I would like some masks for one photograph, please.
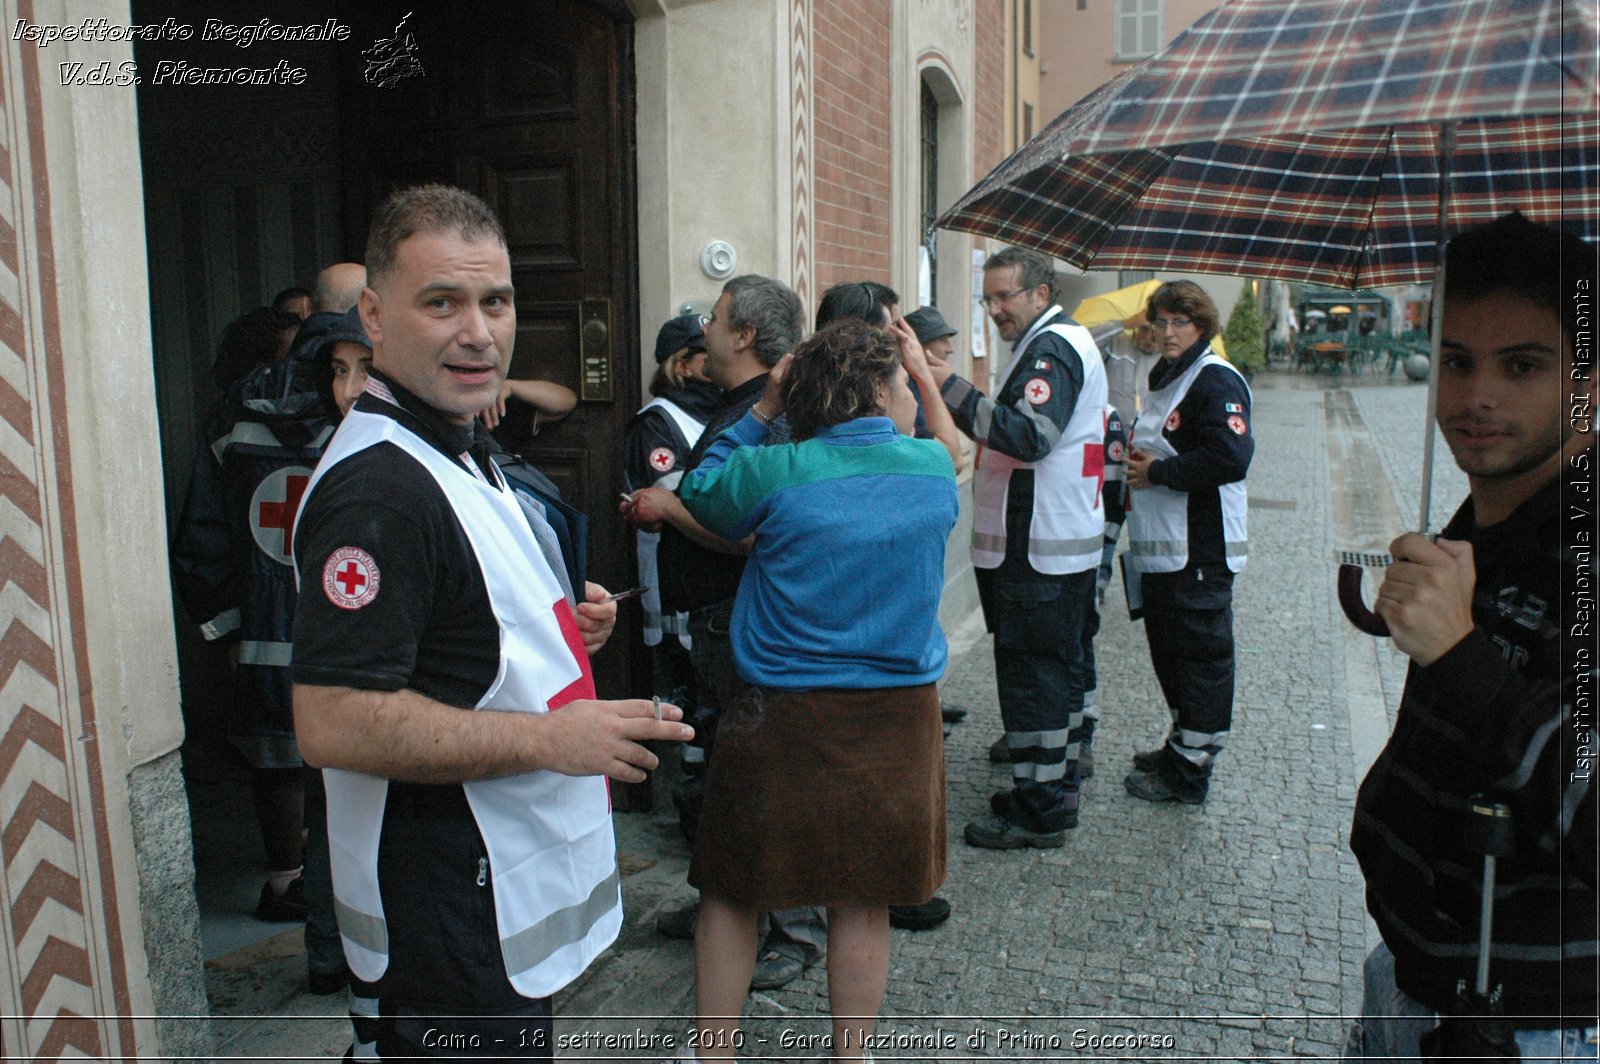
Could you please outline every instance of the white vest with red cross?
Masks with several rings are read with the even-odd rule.
[[[1137,572],[1167,573],[1181,571],[1188,562],[1188,493],[1155,484],[1132,495],[1125,521],[1130,535],[1128,565]],[[1238,371],[1212,349],[1193,363],[1181,376],[1160,389],[1150,391],[1131,433],[1131,448],[1159,460],[1174,457],[1178,453],[1163,433],[1164,428],[1204,368],[1218,365],[1238,375]],[[1219,491],[1227,567],[1234,573],[1242,571],[1247,561],[1247,493],[1243,480],[1221,485]]]
[[[520,994],[532,998],[547,997],[570,982],[617,937],[622,922],[620,887],[607,786],[602,776],[570,777],[549,770],[464,783],[464,790],[489,854],[501,951],[509,981]],[[576,699],[595,697],[592,674],[571,607],[512,492],[503,484],[492,486],[390,418],[353,410],[343,421],[306,491],[309,499],[326,471],[344,458],[381,442],[393,443],[421,463],[436,480],[465,531],[483,575],[500,635],[500,672],[476,709],[546,714]],[[389,781],[359,773],[324,769],[334,893],[346,959],[358,979],[375,982],[388,967],[388,936],[378,883],[378,848]]]
[[[664,633],[675,633],[685,649],[691,648],[692,640],[688,631],[688,612],[663,615],[660,597],[658,560],[660,533],[641,530],[636,533],[639,584],[648,589],[642,597],[644,618],[643,633],[645,645],[652,646],[661,644]],[[656,397],[637,413],[658,409],[671,419],[692,449],[704,431],[705,423],[698,421],[676,404],[664,398]],[[683,469],[676,469],[659,478],[653,485],[674,492],[683,475]]]
[[[1061,314],[1059,306],[1041,316],[1017,345],[1001,380],[1010,383],[1034,338],[1045,331],[1065,339],[1081,364],[1083,384],[1067,426],[1047,456],[1038,462],[1023,462],[990,448],[983,448],[974,475],[974,521],[972,558],[975,568],[997,569],[1004,559],[1006,544],[1006,502],[1012,471],[1022,468],[1034,469],[1034,499],[1028,539],[1028,562],[1037,572],[1049,575],[1068,575],[1096,568],[1101,562],[1105,518],[1101,500],[1104,473],[1105,407],[1107,400],[1107,385],[1102,357],[1089,331],[1073,322],[1047,320]]]

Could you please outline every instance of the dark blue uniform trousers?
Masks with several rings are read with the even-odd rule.
[[[1175,783],[1205,787],[1231,727],[1235,670],[1231,601],[1233,574],[1225,565],[1203,565],[1163,574],[1146,573],[1142,575],[1143,615],[1152,663],[1173,720],[1162,769]]]
[[[1086,678],[1084,633],[1094,611],[1096,576],[1094,568],[1064,576],[1043,575],[1032,568],[1022,551],[1010,550],[998,570],[975,570],[986,618],[994,637],[998,697],[1012,765],[1013,783],[1007,819],[1031,831],[1056,831],[1065,828],[1077,809],[1079,797],[1078,756]]]

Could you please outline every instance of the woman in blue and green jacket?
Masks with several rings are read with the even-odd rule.
[[[706,527],[733,542],[755,534],[731,621],[735,660],[746,687],[722,719],[689,879],[703,893],[695,948],[701,1058],[728,1057],[739,1043],[738,1018],[750,981],[758,912],[806,905],[827,906],[829,983],[835,1059],[858,1059],[884,994],[889,954],[888,906],[926,902],[945,874],[945,793],[942,730],[937,689],[948,655],[938,616],[946,543],[958,513],[953,461],[942,443],[910,436],[917,407],[907,385],[908,373],[931,395],[931,373],[913,331],[902,323],[885,330],[847,319],[820,330],[776,366],[762,400],[720,437],[679,489],[686,507]],[[787,417],[792,443],[760,447],[778,417]],[[928,419],[950,416],[941,403],[931,405]]]

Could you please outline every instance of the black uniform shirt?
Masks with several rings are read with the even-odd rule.
[[[302,582],[295,624],[292,675],[296,683],[390,691],[406,688],[466,711],[479,702],[499,672],[499,631],[470,541],[436,480],[419,462],[393,444],[381,443],[352,455],[329,470],[307,502],[294,543]],[[389,931],[390,964],[379,990],[386,1011],[519,1011],[531,1006],[509,984],[500,955],[487,852],[461,786],[390,782],[379,851],[380,889]],[[455,425],[375,369],[371,375],[391,390],[400,407],[365,393],[354,409],[395,419],[448,457],[487,470],[487,436],[473,424]],[[328,562],[347,547],[365,553],[376,567],[375,593],[356,609],[335,601],[323,584]]]
[[[484,696],[499,670],[499,635],[483,578],[463,528],[431,473],[397,446],[384,442],[354,454],[327,471],[308,501],[296,534],[295,551],[301,577],[301,592],[294,633],[293,676],[295,683],[383,690],[409,688],[445,704],[471,708]],[[455,425],[373,369],[373,376],[388,386],[401,407],[367,394],[358,399],[355,410],[395,419],[450,458],[457,459],[472,446],[474,425]],[[324,576],[331,557],[347,547],[364,553],[376,564],[377,574],[370,599],[355,609],[325,589]]]

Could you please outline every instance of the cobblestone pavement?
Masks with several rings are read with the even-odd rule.
[[[1160,741],[1168,724],[1140,626],[1129,622],[1120,588],[1106,600],[1097,648],[1104,715],[1096,741],[1097,776],[1087,782],[1081,823],[1061,850],[992,852],[966,847],[960,831],[1009,775],[985,756],[1000,729],[989,640],[974,617],[956,633],[944,698],[973,710],[946,741],[951,849],[945,895],[955,912],[943,927],[918,933],[895,930],[877,1060],[1270,1059],[1336,1057],[1360,998],[1360,965],[1369,942],[1360,875],[1346,843],[1356,784],[1384,734],[1404,662],[1389,646],[1352,633],[1334,602],[1335,551],[1370,547],[1351,541],[1340,508],[1415,516],[1424,388],[1377,378],[1334,382],[1277,372],[1256,378],[1249,566],[1236,583],[1237,691],[1233,732],[1204,806],[1149,805],[1124,793],[1129,756]],[[575,1060],[662,1060],[681,1042],[693,1006],[691,946],[656,934],[655,916],[693,898],[684,881],[688,857],[669,800],[653,812],[617,816],[627,922],[618,943],[557,1001],[558,1057]],[[819,964],[781,990],[751,994],[741,1058],[826,1060],[827,980]],[[1442,450],[1433,525],[1442,524],[1466,489]],[[1345,465],[1382,469],[1384,484],[1340,482]]]
[[[1120,786],[1132,753],[1159,742],[1168,722],[1140,626],[1129,622],[1119,588],[1108,597],[1097,645],[1104,716],[1096,742],[1097,775],[1087,784],[1082,822],[1061,850],[994,853],[964,846],[960,830],[1008,775],[985,756],[1000,730],[989,639],[971,622],[959,637],[943,697],[974,709],[947,741],[951,849],[947,896],[955,915],[933,932],[895,932],[878,1059],[1267,1059],[1337,1056],[1351,1015],[1360,1007],[1359,967],[1369,942],[1359,872],[1346,843],[1358,774],[1350,732],[1353,682],[1376,687],[1382,680],[1345,662],[1350,636],[1334,598],[1334,551],[1350,547],[1330,505],[1331,405],[1355,406],[1354,427],[1336,426],[1387,474],[1388,483],[1345,485],[1360,506],[1381,491],[1414,522],[1425,389],[1381,380],[1332,382],[1274,373],[1257,379],[1249,566],[1235,587],[1239,671],[1233,732],[1204,807],[1152,806],[1132,798]],[[620,817],[622,846],[658,862],[624,880],[630,925],[610,957],[562,1002],[557,1035],[680,1037],[692,1002],[690,946],[661,939],[653,930],[653,915],[692,897],[681,881],[688,854],[668,813]],[[744,1056],[793,1060],[817,1058],[827,1013],[826,976],[819,965],[782,990],[751,995]],[[1441,454],[1435,509],[1447,515],[1465,490],[1451,485],[1448,453]],[[1359,651],[1385,662],[1393,684],[1403,677],[1403,660],[1386,645],[1357,635]]]

